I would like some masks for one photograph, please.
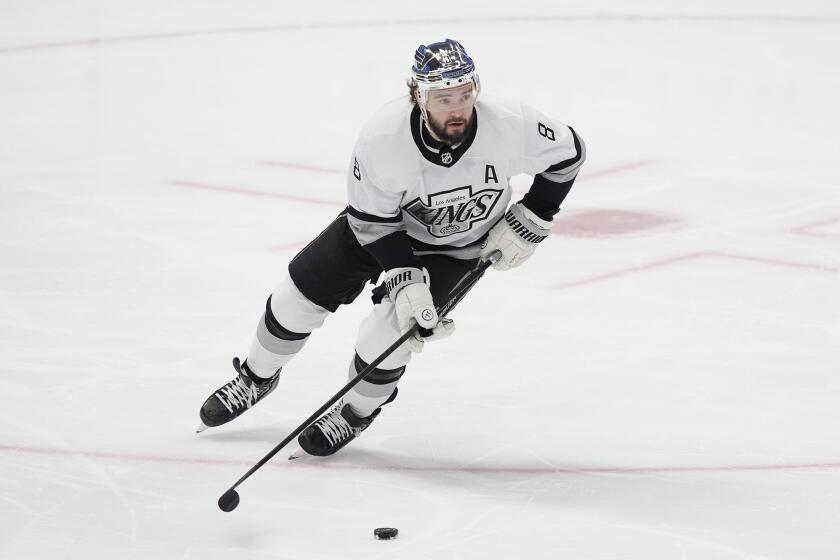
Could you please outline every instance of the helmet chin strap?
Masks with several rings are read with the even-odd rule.
[[[422,118],[425,125],[427,129],[431,130],[431,128],[426,108],[426,104],[428,92],[428,90],[421,90],[419,87],[416,91],[416,100],[421,113]]]
[[[420,108],[423,125],[431,136],[433,138],[439,142],[444,142],[444,140],[438,137],[433,128],[430,121],[425,105],[425,100],[418,100],[418,107]]]

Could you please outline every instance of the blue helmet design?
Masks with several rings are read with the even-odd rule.
[[[418,86],[425,89],[434,89],[458,86],[469,82],[475,74],[475,67],[472,59],[461,44],[457,41],[447,38],[445,41],[419,46],[415,53],[415,62],[411,70],[412,74],[411,79]]]

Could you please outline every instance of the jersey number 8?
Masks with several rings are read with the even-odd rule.
[[[542,123],[538,123],[538,131],[540,135],[552,141],[555,141],[555,135],[553,130]]]

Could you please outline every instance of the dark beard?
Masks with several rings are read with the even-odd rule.
[[[472,116],[464,121],[464,126],[461,132],[451,134],[447,133],[445,122],[442,126],[435,122],[430,118],[427,123],[436,137],[439,138],[450,146],[458,144],[463,141],[472,123]]]

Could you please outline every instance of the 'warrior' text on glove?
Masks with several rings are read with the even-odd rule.
[[[528,259],[536,249],[538,243],[544,240],[550,233],[551,222],[540,218],[521,203],[517,203],[510,206],[503,218],[491,228],[487,238],[482,246],[481,256],[485,257],[497,249],[502,253],[501,258],[492,266],[498,270],[506,270],[518,266]]]

